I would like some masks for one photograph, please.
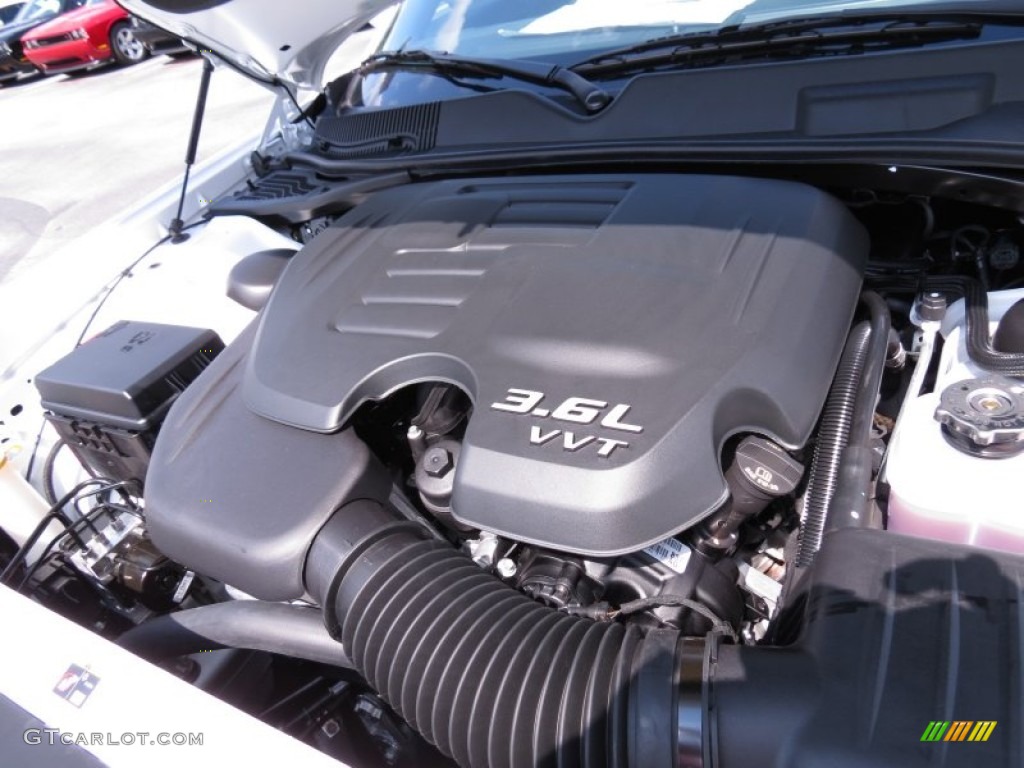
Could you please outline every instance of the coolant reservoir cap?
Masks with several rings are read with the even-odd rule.
[[[987,378],[963,380],[950,385],[941,394],[935,417],[943,426],[943,433],[950,442],[961,451],[984,458],[1000,458],[1016,455],[1024,450],[1024,385],[1005,377],[993,376]]]

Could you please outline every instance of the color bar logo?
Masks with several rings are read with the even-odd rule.
[[[952,741],[961,742],[966,741],[983,742],[988,740],[997,724],[997,721],[931,721],[926,728],[920,740],[924,742]]]

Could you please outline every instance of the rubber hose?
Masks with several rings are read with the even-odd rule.
[[[976,279],[960,276],[937,276],[920,279],[893,277],[882,277],[871,281],[878,289],[910,292],[933,291],[965,297],[966,343],[968,355],[978,366],[992,372],[1017,378],[1024,377],[1024,353],[1013,353],[1001,352],[993,348],[989,333],[988,296]]]
[[[825,529],[830,531],[845,527],[881,526],[880,516],[870,514],[871,483],[874,466],[874,456],[871,444],[876,403],[888,354],[891,320],[888,305],[876,292],[865,291],[860,299],[869,311],[870,335],[856,399],[852,414],[847,444],[842,450],[833,494],[828,506]]]
[[[349,668],[351,664],[342,647],[326,631],[321,612],[313,608],[285,604],[243,600],[212,604],[163,615],[142,624],[122,634],[116,644],[135,654],[154,661],[205,651],[232,648],[259,650]]]
[[[864,444],[871,437],[875,407],[888,352],[888,346],[891,323],[888,306],[878,294],[872,291],[865,291],[861,296],[861,301],[869,312],[870,336],[862,373],[859,384],[853,421],[850,428],[849,443]]]
[[[1024,377],[1024,354],[1000,352],[993,348],[989,332],[988,297],[976,280],[969,278],[940,278],[927,279],[925,283],[928,289],[948,290],[952,288],[964,294],[966,309],[967,337],[967,353],[973,361],[986,370],[1014,377]]]
[[[371,502],[354,502],[336,513],[317,537],[307,560],[307,589],[321,599],[328,627],[348,651],[356,669],[414,729],[465,768],[533,768],[537,766],[603,768],[667,768],[678,765],[679,755],[701,746],[681,745],[677,736],[679,632],[657,629],[644,634],[633,625],[599,622],[560,613],[523,595],[482,570],[462,554],[408,522],[397,523],[390,514]]]
[[[43,485],[44,495],[48,503],[52,505],[56,503],[57,497],[54,477],[55,461],[60,451],[67,443],[64,438],[60,438],[52,447],[46,458],[43,468]]]
[[[808,567],[821,545],[829,507],[836,485],[843,448],[846,446],[857,400],[857,395],[871,334],[871,324],[863,320],[853,328],[846,344],[825,405],[804,497],[804,504],[796,562],[797,567]]]

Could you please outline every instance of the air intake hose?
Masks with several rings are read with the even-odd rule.
[[[339,510],[317,536],[306,561],[308,591],[321,600],[329,632],[342,642],[355,667],[404,719],[444,753],[468,768],[531,768],[535,766],[603,768],[697,766],[703,763],[700,706],[703,654],[691,652],[676,630],[642,631],[632,626],[598,622],[556,612],[507,586],[446,543],[430,537],[420,526],[397,518],[373,502],[359,500]],[[680,717],[680,705],[688,701],[697,718]]]
[[[796,641],[786,647],[728,646],[719,637],[681,638],[675,631],[649,630],[563,615],[512,590],[415,524],[400,521],[373,502],[355,502],[340,509],[317,536],[306,562],[307,587],[322,598],[328,630],[342,640],[355,666],[411,725],[466,768],[604,768],[783,768],[822,765],[867,768],[919,765],[931,749],[921,736],[938,712],[983,712],[993,738],[969,744],[972,765],[1021,766],[1021,744],[1012,725],[1020,721],[1020,683],[1005,665],[1021,665],[1021,648],[1009,635],[1019,616],[1019,588],[1024,558],[867,529],[847,528],[829,533],[794,604],[802,618]],[[939,670],[939,684],[909,684],[905,672],[907,668]],[[970,622],[972,632],[955,632],[961,621]],[[951,613],[951,600],[971,598]]]

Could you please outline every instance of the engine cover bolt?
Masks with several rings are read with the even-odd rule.
[[[517,567],[515,562],[509,558],[501,558],[496,565],[496,571],[499,576],[504,579],[512,578],[517,573]]]
[[[454,464],[452,454],[446,449],[442,447],[435,447],[428,450],[425,455],[423,462],[426,473],[432,477],[443,477],[453,468]]]

